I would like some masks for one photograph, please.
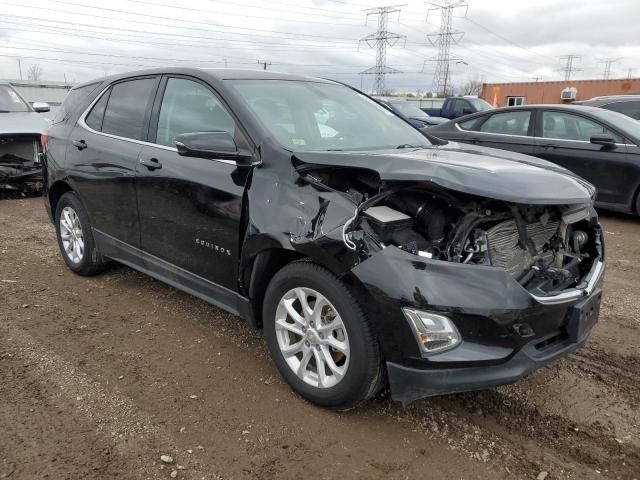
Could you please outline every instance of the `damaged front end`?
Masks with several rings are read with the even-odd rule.
[[[0,198],[20,198],[39,194],[42,190],[42,166],[39,155],[39,136],[27,135],[9,135],[0,137]]]
[[[511,201],[503,191],[483,196],[457,188],[447,188],[436,178],[415,181],[382,178],[384,174],[360,167],[313,164],[297,161],[296,168],[304,181],[335,192],[340,192],[354,203],[354,214],[341,227],[340,235],[353,260],[347,281],[354,288],[361,284],[369,317],[373,318],[385,357],[393,398],[406,403],[422,397],[468,390],[511,382],[584,344],[596,319],[601,296],[597,287],[602,277],[604,262],[603,238],[589,191],[585,188],[583,198],[561,199],[556,202],[538,198],[527,204],[526,192]]]

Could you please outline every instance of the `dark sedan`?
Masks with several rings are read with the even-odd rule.
[[[507,150],[535,156],[565,167],[594,184],[598,190],[597,205],[609,209],[640,214],[640,136],[640,122],[619,113],[595,107],[568,105],[529,105],[520,107],[509,107],[471,115],[430,129],[430,133],[444,139]]]
[[[640,120],[640,95],[616,95],[612,96],[606,96],[596,97],[589,100],[574,102],[577,105],[598,107],[618,112],[628,116],[636,120]]]

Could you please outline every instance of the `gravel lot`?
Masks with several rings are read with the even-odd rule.
[[[269,358],[261,333],[248,330],[236,317],[118,264],[102,275],[88,279],[71,274],[59,256],[52,225],[48,221],[41,199],[0,201],[0,479],[203,478],[207,479],[332,478],[543,479],[640,478],[640,241],[640,221],[622,216],[603,215],[609,258],[601,320],[587,346],[575,354],[540,371],[516,385],[416,402],[405,409],[384,396],[353,412],[337,413],[318,409],[293,394],[278,375]],[[175,463],[163,466],[160,455],[172,455]]]

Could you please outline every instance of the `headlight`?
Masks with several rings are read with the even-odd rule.
[[[433,313],[407,308],[403,308],[403,313],[408,320],[415,334],[419,345],[422,351],[426,353],[435,353],[450,349],[461,343],[461,337],[455,326],[451,320],[445,316]]]

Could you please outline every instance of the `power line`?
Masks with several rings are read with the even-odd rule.
[[[462,62],[461,58],[455,58],[450,55],[451,44],[458,44],[465,33],[452,30],[454,9],[465,8],[465,16],[468,5],[465,0],[442,0],[439,2],[425,2],[431,6],[428,10],[427,17],[434,12],[439,12],[440,16],[440,28],[438,33],[430,34],[428,38],[432,45],[438,48],[438,55],[434,62],[436,62],[435,73],[433,77],[433,87],[436,92],[442,92],[446,95],[448,91],[450,74],[451,61]]]
[[[364,42],[371,48],[376,48],[376,66],[363,71],[362,75],[375,75],[375,91],[379,94],[383,94],[386,89],[386,74],[391,73],[400,73],[400,71],[387,66],[386,63],[386,51],[387,47],[393,47],[401,40],[406,40],[406,36],[394,33],[388,31],[388,18],[390,13],[400,13],[400,7],[405,5],[397,5],[393,6],[379,7],[365,10],[367,14],[367,19],[371,16],[378,16],[378,28],[376,32],[369,35],[359,41]]]
[[[600,61],[598,62],[600,63],[604,63],[605,67],[604,66],[604,71],[602,75],[604,80],[608,80],[610,78],[611,72],[611,67],[613,63],[617,62],[623,58],[621,57],[617,57],[619,58],[607,58]]]
[[[582,69],[575,66],[575,64],[581,60],[582,56],[574,54],[570,54],[559,57],[562,62],[562,60],[566,61],[565,67],[560,71],[564,71],[565,76],[564,80],[568,81],[571,79],[572,73],[582,71]]]

